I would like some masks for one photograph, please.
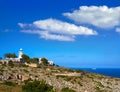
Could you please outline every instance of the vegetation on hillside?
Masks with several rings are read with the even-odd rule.
[[[62,88],[61,92],[77,92],[75,90],[68,88],[70,87],[64,87],[66,88]]]
[[[54,86],[51,86],[44,81],[43,80],[41,81],[33,80],[35,81],[25,81],[25,84],[22,88],[23,91],[26,92],[54,92],[53,87]]]
[[[7,53],[6,52],[5,57],[8,58],[4,64],[2,59],[1,61],[0,68],[0,92],[83,92],[87,91],[96,92],[112,92],[114,89],[114,92],[118,92],[119,88],[120,80],[118,79],[114,79],[114,78],[88,72],[80,70],[75,70],[69,69],[62,67],[58,67],[57,65],[53,65],[51,66],[47,58],[41,58],[40,62],[39,59],[40,58],[30,58],[28,55],[24,54],[22,55],[23,61],[27,62],[26,63],[22,62],[15,62],[16,59],[14,59],[16,56],[15,54]],[[32,68],[27,65],[32,65],[31,63],[36,63],[38,66],[36,68]],[[13,58],[13,59],[9,59],[9,58]],[[25,64],[28,63],[30,64]],[[32,80],[27,80],[30,79]],[[34,65],[36,64],[32,64]],[[40,81],[41,80],[43,81]]]
[[[12,69],[14,67],[14,63],[10,60],[8,63],[8,64]]]
[[[49,64],[47,59],[45,58],[41,58],[41,64],[44,65],[48,65]]]

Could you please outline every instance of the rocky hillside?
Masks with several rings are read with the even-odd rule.
[[[38,68],[34,68],[25,66],[13,66],[15,67],[0,65],[0,83],[1,81],[0,88],[0,92],[7,92],[9,91],[1,91],[5,89],[2,89],[4,85],[2,85],[4,81],[11,81],[15,83],[17,83],[18,86],[16,87],[23,85],[24,83],[23,81],[28,79],[37,80],[45,80],[48,84],[52,85],[56,92],[61,92],[61,89],[67,87],[68,87],[76,91],[77,92],[120,92],[120,80],[119,78],[115,78],[101,75],[87,72],[81,71],[77,71],[64,68],[60,67],[46,66],[42,66]],[[11,91],[9,92],[14,92],[15,91]],[[18,91],[16,92],[20,92],[22,91]]]

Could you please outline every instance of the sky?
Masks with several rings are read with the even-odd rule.
[[[53,60],[55,64],[66,67],[83,68],[120,68],[120,0],[0,0],[0,57],[4,58],[4,53],[14,53],[18,55],[19,48],[22,48],[24,53],[32,57],[45,57],[49,60]]]

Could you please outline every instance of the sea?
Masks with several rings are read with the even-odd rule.
[[[104,75],[107,76],[109,76],[113,77],[120,78],[120,68],[72,68],[70,69],[79,70],[83,70],[89,72],[91,72]]]

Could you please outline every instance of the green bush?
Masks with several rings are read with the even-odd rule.
[[[83,71],[83,70],[74,70],[78,73],[84,72]]]
[[[79,80],[78,83],[80,86],[83,86],[81,82]]]
[[[5,81],[2,83],[8,86],[15,86],[16,84],[16,83],[9,81]]]
[[[67,76],[61,75],[57,75],[56,77],[57,79],[60,78],[65,78]]]
[[[8,63],[8,65],[12,67],[13,69],[14,65],[13,61],[11,61],[11,59]]]
[[[61,92],[77,92],[75,90],[68,88],[70,87],[64,87],[66,88],[62,88]]]
[[[18,66],[21,67],[28,67],[28,65],[26,65],[23,63],[19,63]]]
[[[40,64],[47,66],[49,64],[47,59],[45,58],[41,58],[42,63]]]
[[[24,69],[22,70],[26,73],[28,73],[30,72],[26,69]]]
[[[36,80],[32,81],[26,81],[24,86],[22,88],[23,91],[26,92],[54,92],[53,87],[54,86],[51,86],[44,81],[39,81]]]

